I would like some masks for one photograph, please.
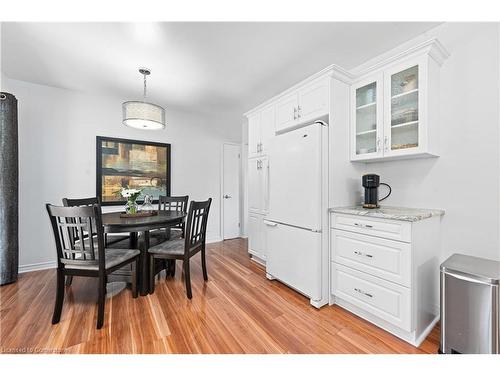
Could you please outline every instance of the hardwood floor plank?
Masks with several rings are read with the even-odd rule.
[[[199,256],[192,258],[191,271],[193,298],[189,301],[186,296],[181,262],[177,262],[177,275],[166,279],[164,271],[156,282],[154,294],[134,299],[124,283],[108,283],[104,325],[100,331],[95,328],[97,312],[97,280],[75,277],[72,285],[65,288],[65,299],[60,323],[52,326],[51,319],[55,295],[55,269],[21,274],[17,283],[0,287],[0,348],[2,352],[15,351],[22,352],[37,351],[48,353],[308,353],[436,353],[439,345],[439,327],[435,328],[419,349],[414,347],[370,323],[337,306],[327,306],[318,310],[311,306],[308,299],[277,281],[268,281],[265,276],[265,268],[252,261],[247,254],[247,240],[235,239],[207,245],[207,262],[209,281],[204,283]]]

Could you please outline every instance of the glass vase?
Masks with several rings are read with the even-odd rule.
[[[125,206],[125,210],[127,214],[136,214],[138,210],[138,206],[136,202],[134,201],[127,201],[126,205]]]

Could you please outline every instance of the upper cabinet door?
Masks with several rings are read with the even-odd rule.
[[[424,118],[423,109],[425,85],[425,72],[423,68],[426,65],[417,61],[412,61],[407,63],[395,66],[385,71],[385,85],[386,89],[385,98],[384,143],[384,155],[389,156],[413,154],[425,149],[423,134]]]
[[[383,91],[383,74],[379,75],[366,80],[361,81],[351,87],[351,160],[365,160],[373,158],[381,157],[383,153],[382,143],[383,121],[383,107],[382,103]]]
[[[275,129],[277,133],[278,132],[294,126],[297,122],[298,116],[298,96],[296,92],[281,99],[276,105],[276,125]]]
[[[268,150],[269,142],[270,138],[275,137],[275,109],[273,105],[262,110],[261,115],[261,153],[266,154]]]
[[[259,111],[258,113],[251,115],[248,119],[248,156],[253,157],[259,155],[261,147],[260,145],[261,141],[261,115]]]
[[[324,79],[309,85],[298,91],[298,100],[297,115],[299,122],[305,122],[329,113],[329,87],[330,79]]]

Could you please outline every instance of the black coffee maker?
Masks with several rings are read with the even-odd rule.
[[[368,174],[362,176],[362,185],[364,188],[364,201],[363,208],[379,208],[379,202],[389,197],[392,191],[391,187],[385,183],[380,183],[380,177],[375,174]],[[387,195],[379,200],[378,197],[378,189],[380,185],[384,185],[388,187],[389,191]]]

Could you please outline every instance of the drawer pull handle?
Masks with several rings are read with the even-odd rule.
[[[358,288],[354,288],[355,291],[368,297],[373,298],[373,295],[369,293],[365,292],[362,290]]]
[[[359,227],[366,228],[373,228],[373,226],[368,224],[364,224],[355,222],[354,225]]]
[[[364,256],[369,258],[373,258],[373,255],[365,253],[358,251],[354,251],[354,255],[355,254],[359,256]]]

